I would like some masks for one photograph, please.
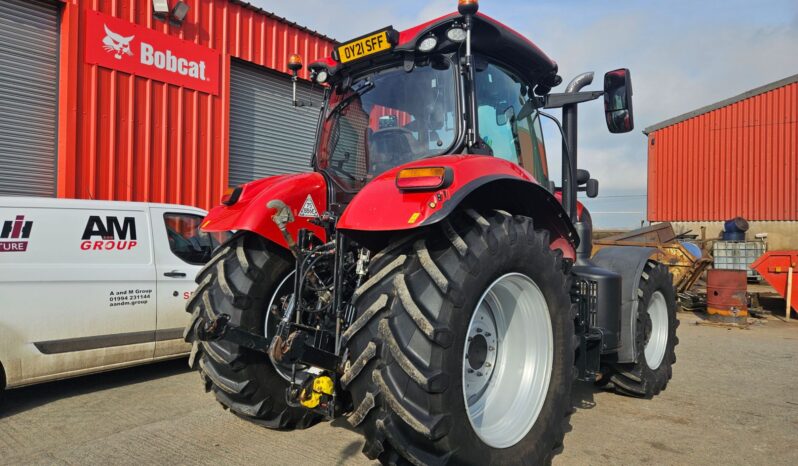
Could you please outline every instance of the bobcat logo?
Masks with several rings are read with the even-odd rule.
[[[108,52],[113,52],[114,56],[117,60],[121,59],[123,54],[126,54],[132,56],[133,54],[130,48],[130,42],[135,36],[124,37],[112,31],[105,24],[104,26],[106,35],[102,41],[104,45],[103,48]]]

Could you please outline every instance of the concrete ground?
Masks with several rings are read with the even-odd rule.
[[[798,464],[798,326],[773,319],[747,330],[698,325],[693,314],[679,314],[682,321],[674,378],[661,396],[651,401],[622,397],[581,384],[575,388],[573,400],[578,409],[571,419],[572,431],[566,435],[564,450],[555,460],[555,465],[586,464]],[[0,464],[182,464],[269,465],[292,464],[315,465],[370,463],[361,455],[362,439],[338,421],[295,432],[274,432],[252,425],[222,410],[209,394],[203,393],[198,375],[187,370],[183,360],[107,373],[10,391],[0,418]]]

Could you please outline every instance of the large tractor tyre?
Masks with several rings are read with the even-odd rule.
[[[672,278],[667,267],[653,261],[648,261],[644,268],[639,285],[636,326],[636,345],[637,363],[612,363],[608,386],[618,393],[634,397],[651,398],[664,390],[672,376],[672,365],[676,362],[675,347],[678,343],[676,332],[679,322],[676,316],[676,301]]]
[[[222,314],[229,314],[231,324],[260,335],[273,336],[278,318],[269,310],[274,306],[279,307],[280,298],[292,291],[294,263],[287,254],[258,235],[248,232],[239,232],[216,251],[213,257],[197,276],[198,287],[187,306],[187,311],[192,313],[191,323],[186,330],[186,340],[195,344],[190,363],[198,369],[207,391],[212,391],[219,403],[241,417],[266,427],[278,429],[306,428],[318,421],[319,417],[307,410],[289,406],[286,402],[286,389],[289,385],[285,368],[279,372],[266,354],[248,349],[226,341],[203,342],[196,339],[196,327]]]
[[[569,281],[560,252],[549,249],[549,232],[535,229],[530,218],[492,211],[483,215],[469,209],[407,241],[393,244],[375,256],[369,268],[370,278],[354,293],[357,318],[344,334],[349,356],[341,382],[351,393],[354,409],[347,419],[367,437],[363,451],[371,459],[391,464],[536,464],[549,462],[562,443],[574,373],[574,310],[569,296]]]

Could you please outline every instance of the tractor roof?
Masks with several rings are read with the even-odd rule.
[[[494,58],[524,74],[526,78],[540,80],[550,86],[554,86],[557,69],[557,64],[532,42],[513,29],[482,13],[476,13],[472,33],[472,48],[475,53]],[[415,51],[419,42],[431,34],[435,34],[441,42],[438,49],[445,50],[457,45],[446,40],[445,31],[454,23],[462,20],[460,13],[454,12],[399,32],[398,40],[392,52],[410,52]],[[333,74],[346,70],[356,70],[370,67],[376,60],[368,59],[342,64],[331,57],[325,57],[311,66],[324,66]]]

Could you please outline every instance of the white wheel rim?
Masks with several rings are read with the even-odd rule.
[[[538,286],[527,276],[517,273],[510,273],[499,278],[488,287],[481,297],[469,323],[464,349],[462,376],[464,400],[471,426],[483,442],[494,448],[508,448],[520,442],[533,427],[543,407],[550,383],[553,361],[553,331],[547,303]]]
[[[648,313],[651,323],[651,331],[645,346],[644,352],[647,364],[652,370],[655,370],[661,365],[666,351],[668,335],[668,310],[667,303],[664,296],[660,291],[656,291],[651,298],[648,307]]]

